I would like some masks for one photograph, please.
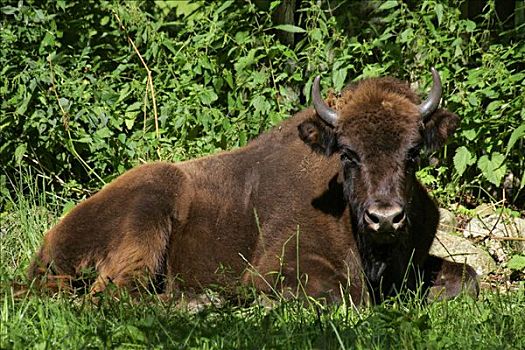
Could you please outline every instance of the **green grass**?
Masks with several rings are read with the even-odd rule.
[[[65,202],[57,196],[46,196],[28,187],[7,212],[2,214],[0,279],[2,286],[0,292],[1,316],[0,349],[28,349],[120,348],[125,349],[178,348],[273,349],[342,348],[381,349],[393,348],[456,349],[525,349],[525,288],[508,294],[485,293],[476,301],[464,296],[452,301],[426,304],[417,297],[398,298],[374,307],[364,308],[358,311],[344,305],[326,306],[290,301],[278,303],[276,307],[269,309],[257,304],[243,305],[231,302],[219,307],[210,306],[197,313],[191,313],[179,308],[173,303],[162,303],[153,296],[145,296],[139,300],[124,297],[119,300],[104,297],[96,304],[87,298],[68,295],[50,296],[31,295],[15,298],[10,286],[12,281],[21,278],[47,227],[54,223]]]
[[[2,326],[0,347],[20,349],[35,348],[159,348],[280,348],[295,349],[318,348],[409,348],[437,348],[492,349],[509,348],[524,349],[525,343],[524,302],[523,291],[507,295],[488,294],[477,301],[468,298],[422,306],[418,303],[405,303],[393,302],[356,312],[341,305],[333,307],[322,307],[306,306],[294,301],[285,302],[270,310],[257,306],[242,307],[229,304],[220,308],[209,307],[195,315],[149,298],[136,303],[125,298],[121,301],[104,300],[97,305],[83,299],[69,297],[30,297],[15,301],[10,291],[5,288],[2,292]]]

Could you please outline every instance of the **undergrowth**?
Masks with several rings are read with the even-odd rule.
[[[220,308],[209,307],[197,313],[189,313],[151,299],[138,302],[124,299],[119,301],[104,301],[96,305],[82,299],[73,300],[69,297],[12,299],[9,289],[2,292],[2,326],[0,347],[17,349],[38,348],[145,348],[252,349],[256,348],[303,349],[315,348],[342,349],[350,348],[369,349],[401,348],[406,349],[519,349],[525,346],[525,324],[521,316],[525,313],[523,290],[507,295],[489,294],[476,301],[466,297],[447,302],[440,302],[421,307],[421,301],[400,303],[395,301],[357,312],[341,306],[323,307],[306,306],[296,301],[283,302],[271,310],[257,305],[246,307],[228,304]]]
[[[297,1],[296,24],[276,27],[295,34],[295,44],[286,45],[278,41],[272,15],[280,3],[219,1],[165,2],[58,1],[53,3],[34,0],[2,3],[0,63],[3,78],[0,84],[1,107],[0,186],[2,194],[8,193],[20,167],[28,168],[47,179],[48,189],[57,192],[65,190],[73,197],[83,197],[138,163],[159,159],[178,161],[244,145],[252,138],[309,104],[311,84],[315,75],[322,74],[322,86],[340,90],[349,82],[371,76],[388,75],[412,81],[423,96],[430,83],[429,67],[436,66],[444,81],[444,106],[460,115],[461,125],[453,140],[441,154],[423,161],[420,179],[439,196],[473,205],[480,199],[503,200],[519,208],[524,204],[525,166],[522,155],[525,133],[525,103],[522,87],[525,81],[525,29],[522,2],[516,2],[514,24],[499,18],[494,1],[488,1],[478,16],[468,18],[454,1],[321,2],[312,0]]]

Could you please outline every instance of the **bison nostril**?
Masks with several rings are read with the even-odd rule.
[[[365,220],[370,224],[379,224],[381,220],[380,219],[377,215],[367,210],[365,212]]]
[[[400,224],[404,222],[406,216],[405,215],[404,211],[401,210],[397,215],[395,215],[392,221],[393,224]]]

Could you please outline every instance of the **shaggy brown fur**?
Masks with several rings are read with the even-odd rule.
[[[102,291],[110,281],[119,286],[131,287],[147,278],[165,277],[167,292],[182,289],[196,290],[209,285],[233,286],[246,283],[266,292],[304,289],[307,295],[339,299],[342,286],[357,305],[370,293],[376,301],[400,288],[406,271],[410,267],[408,287],[415,288],[415,276],[421,273],[428,289],[440,273],[442,260],[427,257],[438,220],[438,209],[415,179],[415,163],[407,159],[424,144],[433,149],[441,146],[457,125],[457,116],[439,109],[424,126],[416,108],[419,98],[404,84],[390,78],[366,80],[345,90],[341,97],[330,99],[330,103],[339,110],[341,117],[336,128],[329,127],[320,120],[313,109],[304,110],[241,149],[176,164],[152,163],[132,169],[75,208],[46,234],[43,245],[29,269],[29,277],[63,275],[78,279],[85,268],[96,269],[96,279],[89,282],[93,291]],[[406,208],[408,219],[407,228],[393,237],[375,237],[362,226],[362,211],[370,201],[392,200],[400,200]],[[359,170],[345,156],[349,152],[359,158]],[[467,273],[457,277],[475,281],[475,273],[467,266]],[[457,280],[448,289],[458,293]]]

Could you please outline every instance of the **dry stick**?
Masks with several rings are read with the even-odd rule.
[[[57,90],[55,83],[55,78],[53,66],[52,62],[51,57],[52,56],[48,55],[47,59],[50,66],[51,79],[52,89],[54,93],[57,100],[57,102],[62,113],[62,120],[64,128],[67,130],[69,129],[69,114],[63,108],[58,95]]]
[[[454,262],[456,262],[454,258],[454,254],[452,254],[444,243],[440,240],[439,236],[436,235],[435,238],[442,248],[445,250],[449,257],[451,257]]]
[[[100,181],[104,184],[106,183],[83,159],[78,153],[75,148],[71,136],[68,123],[69,121],[69,114],[65,111],[60,103],[60,100],[55,83],[55,78],[54,71],[51,58],[49,55],[47,58],[50,66],[51,76],[51,81],[52,89],[55,95],[58,104],[61,111],[63,115],[63,120],[64,126],[68,135],[71,147],[70,151],[71,151],[76,158],[80,161],[82,165]]]
[[[488,236],[489,239],[499,240],[518,241],[525,241],[525,237],[507,237],[503,236],[503,237],[490,234]],[[451,225],[442,224],[439,226],[441,226],[454,229],[460,231],[468,231],[474,233],[482,234],[482,232],[473,230],[470,230],[466,228],[456,228],[455,226]]]
[[[489,234],[489,238],[495,240],[515,241],[525,241],[525,237],[501,237],[490,235]]]
[[[143,135],[145,135],[146,131],[147,112],[148,91],[148,86],[146,86],[144,97],[143,108]]]
[[[131,44],[133,48],[147,72],[147,88],[149,87],[151,94],[154,113],[155,126],[156,134],[157,138],[160,138],[158,122],[158,116],[156,100],[155,92],[153,84],[152,75],[151,71],[140,53],[134,42],[128,34],[126,29],[117,13],[114,10],[113,13],[119,24],[121,28],[126,34],[127,40]],[[146,97],[147,95],[147,89],[146,91]]]

